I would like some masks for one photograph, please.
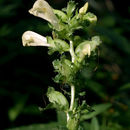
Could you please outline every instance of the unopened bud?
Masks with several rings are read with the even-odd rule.
[[[81,14],[85,14],[87,12],[88,8],[88,2],[86,2],[84,6],[81,8],[80,7],[79,13]]]

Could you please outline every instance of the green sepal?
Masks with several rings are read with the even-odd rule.
[[[49,101],[54,105],[52,106],[58,110],[67,111],[69,107],[69,104],[66,98],[63,94],[58,91],[54,91],[56,90],[52,87],[49,87],[47,92],[47,96],[49,99]]]
[[[97,22],[97,16],[92,13],[89,12],[83,16],[83,20],[85,21],[86,20],[93,24]]]

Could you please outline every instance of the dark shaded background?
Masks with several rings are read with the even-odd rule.
[[[45,94],[48,86],[54,84],[52,78],[55,74],[53,71],[52,63],[51,62],[54,58],[54,56],[48,56],[47,52],[47,48],[39,47],[22,47],[21,37],[23,33],[27,30],[31,30],[43,35],[51,35],[51,32],[48,27],[47,22],[39,18],[33,16],[28,13],[28,10],[33,6],[34,0],[26,1],[28,0],[0,0],[0,129],[8,128],[35,123],[44,123],[48,122],[52,120],[56,120],[56,115],[54,111],[50,111],[39,113],[38,106],[44,107],[46,105],[45,101],[46,99]],[[110,119],[112,121],[116,121],[120,126],[128,128],[129,127],[130,111],[129,109],[130,105],[129,99],[130,81],[130,41],[129,37],[130,31],[130,5],[126,2],[119,2],[119,0],[89,0],[90,4],[89,11],[93,12],[97,15],[98,21],[97,25],[94,30],[89,32],[93,35],[100,35],[103,43],[99,49],[100,54],[92,64],[92,70],[85,69],[81,74],[82,80],[84,80],[83,86],[87,91],[87,102],[91,105],[97,103],[111,102],[113,104],[113,108],[110,111],[109,115],[112,115]],[[67,1],[65,0],[54,0],[49,2],[52,7],[60,9],[63,7],[66,7]],[[85,2],[85,0],[80,0],[80,2],[77,0],[79,2],[78,6],[81,7]]]

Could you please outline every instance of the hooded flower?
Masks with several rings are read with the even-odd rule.
[[[26,31],[23,35],[22,38],[23,46],[45,46],[50,47],[51,45],[47,43],[47,41],[46,37],[44,37],[34,32],[30,31]]]
[[[35,16],[39,17],[48,21],[56,28],[54,29],[57,29],[58,31],[59,27],[58,20],[56,16],[53,11],[53,10],[49,4],[44,0],[38,0],[34,3],[33,8],[32,7],[29,11],[29,13],[34,15]]]

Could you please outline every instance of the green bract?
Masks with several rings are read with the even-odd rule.
[[[27,31],[23,34],[22,39],[24,47],[25,46],[47,46],[49,50],[47,54],[51,55],[56,52],[58,53],[57,58],[52,62],[54,69],[54,70],[57,74],[54,79],[55,82],[58,83],[62,84],[63,88],[64,89],[66,89],[66,86],[70,87],[69,90],[71,89],[71,92],[67,92],[67,90],[64,90],[67,94],[68,96],[67,98],[60,92],[51,87],[49,87],[47,92],[47,96],[50,102],[43,110],[51,108],[54,108],[61,111],[65,112],[67,118],[67,122],[66,127],[67,125],[68,130],[78,130],[79,128],[80,121],[87,117],[87,114],[92,112],[94,110],[86,104],[86,101],[80,101],[80,105],[79,102],[79,97],[78,97],[80,94],[80,97],[85,95],[84,91],[83,93],[75,94],[75,88],[78,83],[77,84],[76,76],[81,69],[83,64],[81,63],[87,63],[83,61],[85,61],[85,57],[87,57],[91,58],[92,51],[93,52],[95,52],[96,48],[100,45],[101,41],[99,36],[93,36],[91,39],[90,36],[86,34],[86,35],[85,39],[76,32],[78,31],[82,31],[86,32],[86,31],[89,27],[90,26],[95,25],[92,23],[96,23],[97,19],[97,18],[94,14],[89,12],[87,14],[88,7],[88,3],[87,3],[82,7],[78,10],[76,7],[77,4],[73,1],[69,1],[66,8],[62,9],[62,11],[60,10],[52,9],[52,7],[44,0],[37,0],[29,11],[32,14],[48,21],[49,22],[49,26],[52,30],[52,36],[50,36],[44,37],[36,33],[31,31]],[[70,98],[69,102],[68,103],[68,99]]]
[[[53,107],[58,109],[59,110],[67,111],[69,107],[69,104],[66,98],[63,94],[58,91],[55,91],[53,87],[49,87],[48,89],[47,96],[49,99],[49,100],[53,105]]]

